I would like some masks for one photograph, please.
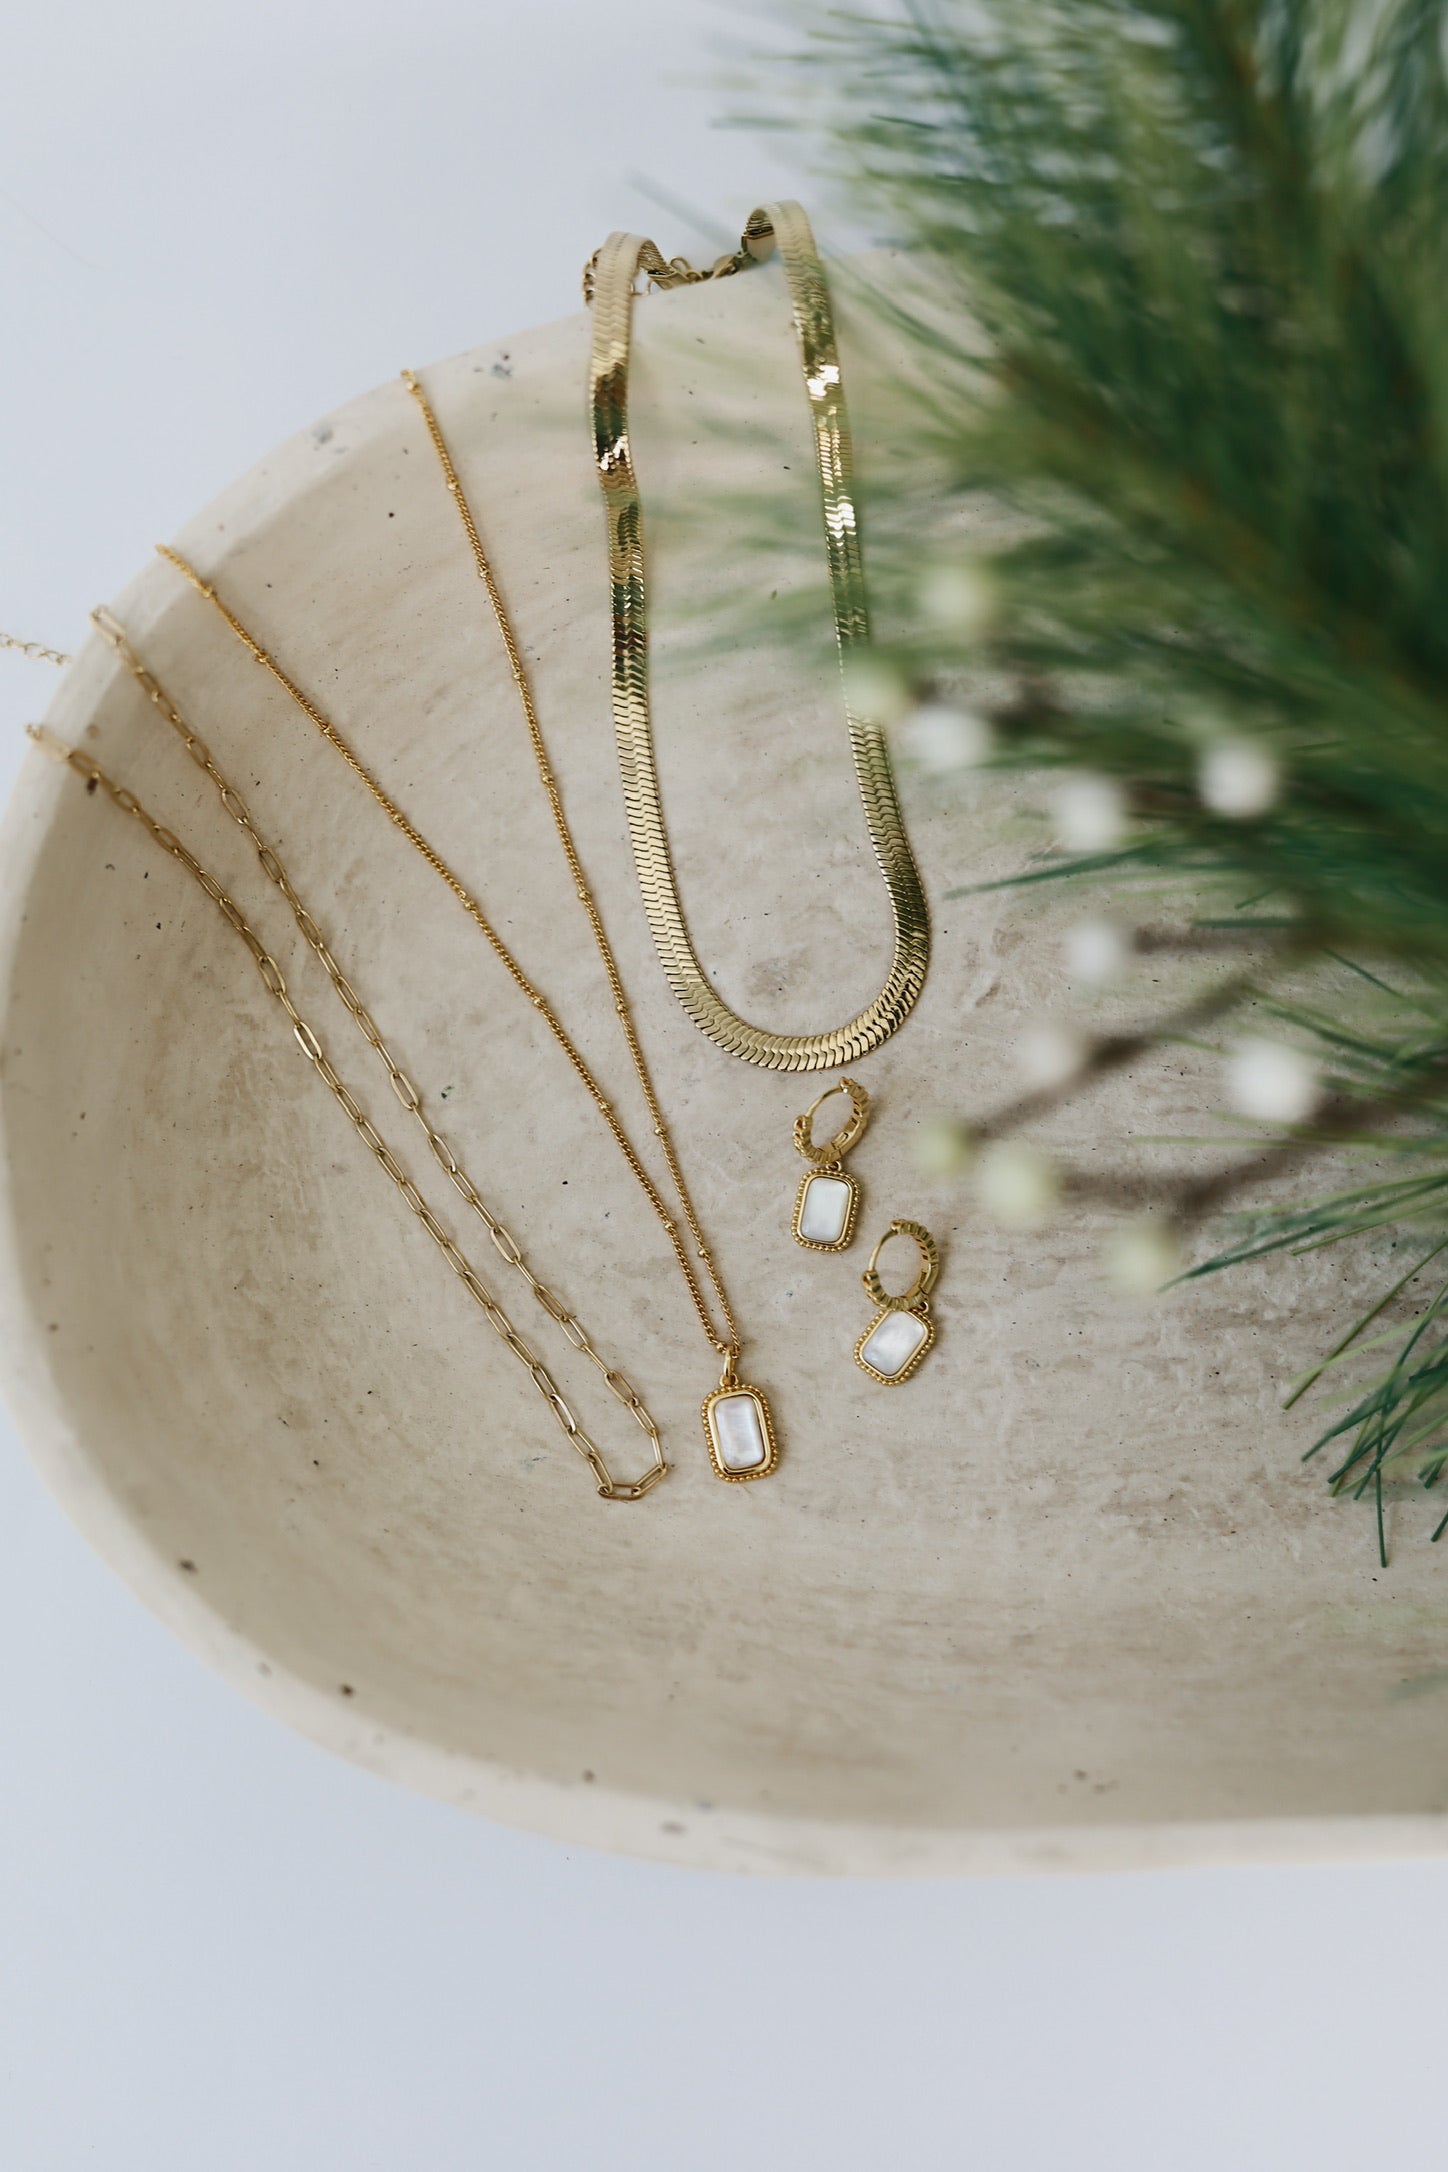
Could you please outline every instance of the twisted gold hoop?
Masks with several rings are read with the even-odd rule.
[[[818,1071],[857,1060],[893,1034],[912,1010],[924,983],[930,949],[929,915],[897,799],[885,738],[878,722],[855,712],[845,679],[845,710],[851,750],[871,843],[890,899],[894,941],[890,971],[878,997],[844,1025],[827,1033],[778,1034],[750,1024],[731,1009],[711,985],[692,943],[681,904],[664,817],[650,716],[646,590],[641,504],[630,444],[627,401],[634,285],[640,270],[658,287],[671,287],[734,274],[777,241],[785,271],[814,431],[840,671],[869,646],[870,630],[852,474],[852,448],[828,290],[807,217],[797,202],[781,201],[752,212],[737,252],[698,272],[679,259],[665,260],[652,241],[615,231],[589,262],[583,288],[594,309],[589,391],[595,458],[606,509],[613,638],[612,687],[615,729],[632,851],[649,926],[667,981],[690,1018],[713,1043],[748,1062],[777,1071]]]
[[[940,1262],[940,1250],[935,1240],[924,1226],[911,1220],[893,1220],[875,1247],[868,1266],[862,1276],[863,1285],[872,1302],[884,1312],[928,1310],[925,1302],[937,1278]],[[907,1236],[914,1241],[921,1256],[914,1282],[907,1291],[895,1295],[886,1291],[878,1270],[878,1262],[885,1247],[895,1236]]]
[[[839,1162],[861,1138],[869,1120],[870,1096],[864,1088],[850,1078],[843,1078],[825,1089],[797,1120],[794,1129],[794,1143],[797,1151],[818,1168],[824,1168]],[[840,1092],[846,1094],[851,1104],[851,1112],[843,1127],[824,1145],[815,1144],[812,1134],[813,1118],[824,1102]]]

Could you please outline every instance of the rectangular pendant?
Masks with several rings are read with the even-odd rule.
[[[918,1367],[934,1341],[934,1325],[928,1315],[902,1309],[885,1309],[879,1313],[856,1345],[854,1354],[858,1364],[877,1381],[889,1385],[902,1383]]]
[[[797,1196],[793,1224],[793,1236],[805,1248],[838,1252],[848,1246],[852,1237],[859,1203],[859,1185],[848,1173],[807,1172],[802,1179]]]
[[[762,1392],[753,1387],[743,1385],[715,1390],[704,1402],[702,1412],[706,1442],[716,1476],[732,1483],[750,1481],[769,1474],[776,1468],[778,1453],[769,1406]]]

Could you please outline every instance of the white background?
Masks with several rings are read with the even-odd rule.
[[[1293,2172],[1439,2163],[1448,1867],[890,1887],[737,1882],[612,1861],[473,1823],[336,1764],[246,1708],[165,1637],[70,1533],[9,1436],[0,1440],[0,2169],[11,2172],[559,2172],[585,2163],[604,2172],[936,2172]],[[758,25],[689,0],[413,0],[48,3],[10,13],[0,79],[1,444],[0,623],[65,647],[161,537],[286,433],[394,371],[574,308],[580,263],[613,224],[646,225],[671,251],[698,243],[635,185],[640,174],[734,229],[793,154],[708,125],[730,99],[718,80],[720,44],[758,42]],[[0,657],[0,772],[13,774],[19,726],[49,695],[42,669]]]

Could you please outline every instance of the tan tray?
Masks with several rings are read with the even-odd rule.
[[[1441,1709],[1448,1583],[1423,1507],[1394,1507],[1394,1564],[1378,1570],[1366,1513],[1330,1503],[1302,1454],[1314,1419],[1278,1410],[1280,1386],[1339,1332],[1368,1271],[1338,1251],[1217,1280],[1142,1311],[1113,1300],[1097,1274],[1102,1223],[1074,1212],[1045,1237],[999,1235],[958,1185],[926,1183],[909,1149],[923,1119],[1004,1094],[1022,1021],[1065,1001],[1055,931],[1076,906],[947,893],[1019,865],[1025,842],[1003,795],[901,775],[937,925],[931,984],[908,1027],[863,1069],[877,1113],[851,1164],[865,1191],[856,1244],[836,1259],[794,1245],[792,1121],[817,1088],[749,1069],[709,1048],[673,1006],[650,950],[625,843],[608,708],[603,532],[582,412],[586,327],[575,318],[427,373],[533,664],[543,718],[667,1104],[749,1337],[746,1371],[772,1393],[783,1458],[767,1484],[722,1486],[708,1472],[698,1408],[717,1375],[653,1224],[556,1051],[462,915],[308,726],[169,568],[151,563],[115,608],[276,839],[341,958],[485,1192],[664,1422],[675,1473],[643,1504],[609,1507],[297,1053],[240,946],[188,879],[100,797],[33,754],[8,812],[0,874],[0,1290],[7,1389],[27,1443],[75,1520],[150,1606],[250,1698],[339,1752],[415,1787],[567,1838],[710,1866],[881,1873],[1437,1850],[1448,1770]],[[680,505],[721,476],[795,506],[799,557],[781,543],[733,637],[701,658],[695,607],[741,557],[723,528],[654,522],[658,741],[683,890],[706,960],[741,1007],[786,1029],[831,1024],[880,983],[887,931],[826,667],[770,644],[772,591],[818,569],[806,433],[777,269],[641,307],[634,412],[645,503]],[[503,659],[411,400],[392,384],[290,442],[189,527],[181,542],[345,727],[482,896],[631,1113],[628,1076],[538,795]],[[204,781],[97,640],[67,673],[51,712],[199,849],[275,943],[341,1071],[428,1187],[397,1108]],[[858,1273],[880,1228],[904,1213],[943,1241],[936,1348],[898,1394],[876,1387],[850,1358],[869,1313]],[[1135,1133],[1218,1127],[1213,1070],[1173,1058],[1146,1088],[1103,1090],[1057,1127],[1082,1155],[1121,1156]],[[852,387],[866,482],[882,409],[864,367]],[[591,1378],[540,1340],[566,1391],[595,1417]],[[601,1444],[624,1463],[639,1437],[621,1413],[599,1419]],[[479,1252],[526,1333],[546,1323]],[[1120,1011],[1158,994],[1143,967]]]

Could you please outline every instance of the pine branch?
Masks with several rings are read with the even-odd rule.
[[[1024,1093],[968,1128],[995,1143],[1162,1044],[1213,1027],[1228,1042],[1248,1003],[1319,1065],[1326,1098],[1254,1153],[1185,1180],[1121,1170],[1069,1177],[1066,1194],[1150,1204],[1197,1228],[1264,1184],[1308,1196],[1248,1221],[1197,1272],[1448,1217],[1448,292],[1448,77],[1442,0],[919,0],[904,19],[830,18],[811,63],[834,99],[836,162],[878,228],[883,218],[929,269],[930,306],[877,302],[914,345],[901,454],[867,506],[897,675],[919,695],[962,704],[995,729],[998,767],[1064,777],[1086,769],[1118,787],[1123,833],[1096,850],[1034,859],[1009,879],[1180,891],[1183,953],[1262,944],[1265,962],[1171,1008],[1139,1032],[1101,1036],[1069,1083]],[[1352,1438],[1336,1482],[1380,1500],[1384,1475],[1413,1460],[1428,1485],[1448,1466],[1448,1360],[1442,1292],[1429,1301],[1391,1366],[1324,1438]],[[1404,1165],[1385,1182],[1310,1195],[1318,1165],[1368,1147]],[[1213,754],[1246,746],[1271,790],[1213,784]],[[991,596],[991,612],[940,610],[941,570]],[[1289,957],[1308,988],[1295,1003],[1268,996],[1265,975]],[[1359,1324],[1338,1345],[1342,1361],[1366,1355]]]

